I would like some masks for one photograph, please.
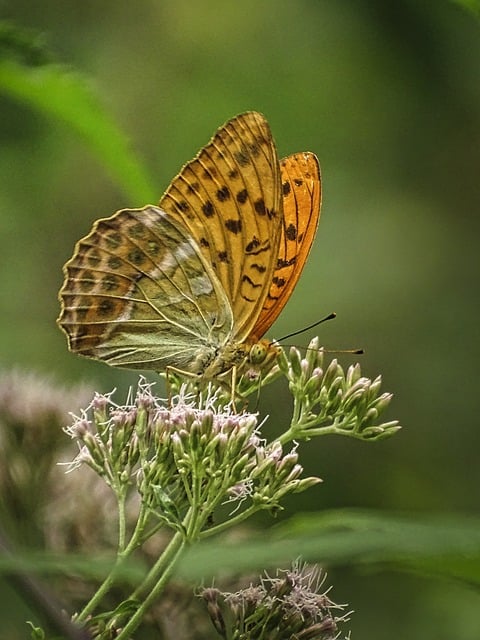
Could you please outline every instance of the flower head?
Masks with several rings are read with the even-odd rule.
[[[277,441],[268,446],[261,436],[257,414],[244,411],[238,414],[231,404],[218,404],[218,393],[206,394],[199,407],[184,389],[168,404],[152,395],[152,385],[141,378],[136,393],[130,393],[128,402],[123,405],[115,403],[111,394],[95,396],[90,404],[66,431],[79,444],[79,453],[71,465],[88,464],[119,496],[134,491],[138,493],[143,504],[157,520],[184,533],[190,540],[198,537],[211,520],[214,510],[224,502],[237,502],[235,513],[248,499],[256,509],[278,510],[281,497],[289,492],[298,492],[317,482],[316,478],[299,479],[302,472],[295,449],[285,454]],[[190,524],[190,528],[185,528],[187,513]]]
[[[343,613],[346,605],[335,604],[328,595],[328,590],[321,591],[326,578],[318,568],[296,563],[290,570],[278,571],[275,577],[265,576],[257,586],[252,585],[234,593],[223,593],[217,589],[210,588],[202,590],[201,595],[207,604],[207,609],[216,630],[224,638],[238,637],[255,640],[290,640],[294,638],[298,640],[333,640],[339,637],[339,626],[349,620],[349,613]]]

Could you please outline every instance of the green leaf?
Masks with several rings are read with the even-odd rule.
[[[284,566],[300,555],[303,560],[324,565],[366,565],[380,569],[412,571],[464,581],[470,584],[480,585],[480,519],[466,516],[430,515],[393,515],[381,513],[351,510],[342,510],[317,514],[299,515],[273,529],[268,536],[241,544],[235,543],[234,553],[230,544],[216,541],[201,544],[183,558],[180,567],[180,574],[191,579],[208,578],[215,574],[211,567],[217,567],[223,571],[249,571]]]
[[[82,138],[112,176],[121,186],[132,204],[142,205],[157,202],[160,195],[153,186],[152,182],[143,166],[131,150],[127,139],[104,108],[96,92],[85,77],[65,66],[56,64],[41,65],[39,59],[35,58],[35,66],[25,64],[25,52],[28,47],[14,38],[7,30],[7,38],[4,29],[0,33],[0,91],[19,101],[27,104],[48,116],[64,122]]]
[[[480,0],[451,0],[456,4],[461,6],[472,13],[478,18],[480,18]]]
[[[56,554],[44,552],[35,552],[21,551],[14,554],[0,554],[0,575],[21,572],[37,575],[58,575],[63,576],[71,574],[93,580],[102,581],[111,569],[115,561],[115,557],[105,554],[89,555],[75,554]],[[121,569],[116,572],[125,581],[135,585],[144,577],[148,569],[144,561],[138,558],[122,565]]]
[[[6,21],[0,21],[0,57],[7,59],[14,59],[26,65],[35,66],[45,64],[52,61],[52,55],[49,49],[47,48],[45,35],[31,29],[20,28],[13,23]]]
[[[176,574],[193,582],[211,579],[217,572],[228,573],[248,572],[289,566],[293,559],[300,557],[305,561],[323,566],[366,566],[379,570],[400,570],[457,580],[480,587],[480,518],[454,515],[388,514],[380,512],[353,510],[340,510],[313,514],[299,515],[264,533],[252,534],[249,541],[241,543],[236,539],[233,545],[215,538],[195,545],[182,557]],[[0,557],[0,572],[27,571],[37,574],[50,575],[70,573],[100,580],[111,567],[113,558],[72,555],[46,555],[21,553],[13,557],[5,556]],[[133,585],[138,584],[146,574],[148,568],[137,559],[128,563],[118,570],[117,577]]]

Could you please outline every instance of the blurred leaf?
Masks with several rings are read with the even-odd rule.
[[[8,575],[12,573],[45,576],[52,576],[56,575],[63,576],[73,575],[101,582],[110,571],[115,561],[115,557],[100,553],[96,555],[68,554],[59,554],[23,551],[19,551],[14,554],[4,553],[0,554],[0,574]],[[145,575],[148,569],[143,561],[137,558],[124,564],[118,574],[126,582],[137,585]]]
[[[42,65],[52,61],[52,55],[46,45],[46,39],[44,34],[30,29],[20,28],[12,23],[3,20],[0,24],[0,58],[4,59],[14,59],[26,65],[33,66]]]
[[[466,9],[475,15],[480,19],[480,0],[453,0],[454,3],[459,5]]]
[[[43,552],[18,551],[14,553],[1,552],[0,557],[0,574],[19,573],[31,573],[41,575],[64,575],[74,574],[96,580],[103,580],[114,564],[115,558],[106,554],[99,554],[95,556],[78,554],[68,554]],[[141,563],[137,562],[126,565],[121,576],[126,578],[133,576],[133,580],[141,578],[146,569]]]
[[[0,31],[0,91],[6,94],[66,123],[81,136],[93,152],[124,190],[130,200],[140,206],[146,203],[157,201],[159,196],[145,170],[130,148],[126,138],[103,107],[99,98],[84,76],[64,66],[56,64],[49,64],[41,66],[30,66],[18,61],[19,56],[25,61],[26,52],[30,52],[29,61],[32,61],[32,52],[44,50],[33,47],[31,41],[4,26]],[[44,58],[33,55],[34,65],[39,65]]]
[[[180,570],[181,575],[193,579],[214,575],[217,570],[228,571],[250,571],[282,566],[301,556],[303,560],[324,565],[366,565],[384,568],[413,571],[458,579],[480,586],[480,518],[461,516],[411,515],[407,516],[351,510],[341,510],[295,517],[272,530],[268,538],[244,543],[235,542],[235,553],[230,544],[216,542],[199,545],[182,560]]]
[[[297,516],[270,531],[269,535],[243,542],[236,541],[232,543],[210,540],[194,546],[183,557],[176,572],[177,576],[192,582],[207,581],[219,574],[256,572],[288,566],[296,558],[326,566],[359,566],[380,570],[406,571],[460,581],[476,588],[480,587],[480,518],[463,516],[411,515],[387,515],[383,513],[354,510],[338,510]],[[97,556],[28,554],[14,556],[4,555],[0,557],[0,573],[23,572],[44,575],[64,575],[73,574],[101,581],[112,565],[113,558],[102,555]],[[145,563],[131,560],[118,570],[118,577],[134,586],[139,583],[147,570]]]

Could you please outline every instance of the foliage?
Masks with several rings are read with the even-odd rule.
[[[70,68],[49,61],[51,56],[38,42],[39,38],[31,35],[27,32],[14,29],[11,25],[0,23],[0,91],[67,125],[70,129],[81,137],[103,165],[124,189],[126,195],[134,201],[147,202],[157,200],[157,194],[145,169],[133,153],[125,136],[118,128],[110,115],[105,109],[91,81],[80,73]]]
[[[282,533],[292,539],[296,549],[309,561],[329,560],[331,564],[357,562],[379,568],[383,567],[407,569],[463,580],[466,584],[479,584],[477,521],[453,516],[448,520],[424,518],[420,524],[418,515],[399,517],[382,514],[361,514],[345,511],[340,513],[325,513],[308,521],[298,518],[285,527]],[[116,128],[103,108],[94,88],[77,73],[55,64],[45,65],[51,58],[51,54],[44,51],[42,46],[24,46],[21,39],[10,32],[5,39],[15,43],[0,64],[0,86],[5,94],[61,121],[80,134],[104,165],[107,171],[114,175],[130,197],[141,202],[152,200],[153,189],[150,180],[129,150],[123,135]],[[281,539],[278,547],[261,541],[236,547],[234,554],[229,547],[215,545],[209,549],[203,544],[199,547],[194,562],[186,556],[178,571],[191,576],[200,574],[212,565],[212,560],[222,558],[232,566],[241,569],[262,566],[262,560],[276,564],[281,556],[287,561],[290,547],[281,545]],[[475,3],[461,2],[465,6],[469,5],[476,11]],[[36,570],[33,560],[27,567]],[[64,566],[69,567],[67,558]]]

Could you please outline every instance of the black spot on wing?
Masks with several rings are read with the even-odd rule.
[[[211,201],[206,201],[202,206],[202,211],[207,218],[211,217],[213,216],[215,212],[214,207]]]
[[[229,199],[230,197],[230,192],[227,186],[223,186],[221,189],[217,190],[216,196],[219,202],[223,202]]]
[[[277,264],[277,269],[278,269],[291,266],[296,263],[296,256],[293,256],[290,260],[278,259]]]
[[[285,231],[285,235],[288,240],[292,241],[296,240],[297,236],[297,229],[294,224],[291,223],[286,229]]]
[[[243,204],[247,201],[248,195],[248,193],[246,189],[242,189],[244,190],[239,191],[236,196],[236,199],[239,204]]]
[[[225,222],[225,227],[231,232],[235,234],[237,234],[241,231],[242,227],[242,221],[239,219],[227,219]]]
[[[257,214],[261,215],[265,215],[267,211],[266,210],[265,203],[262,197],[254,202],[254,208]]]

